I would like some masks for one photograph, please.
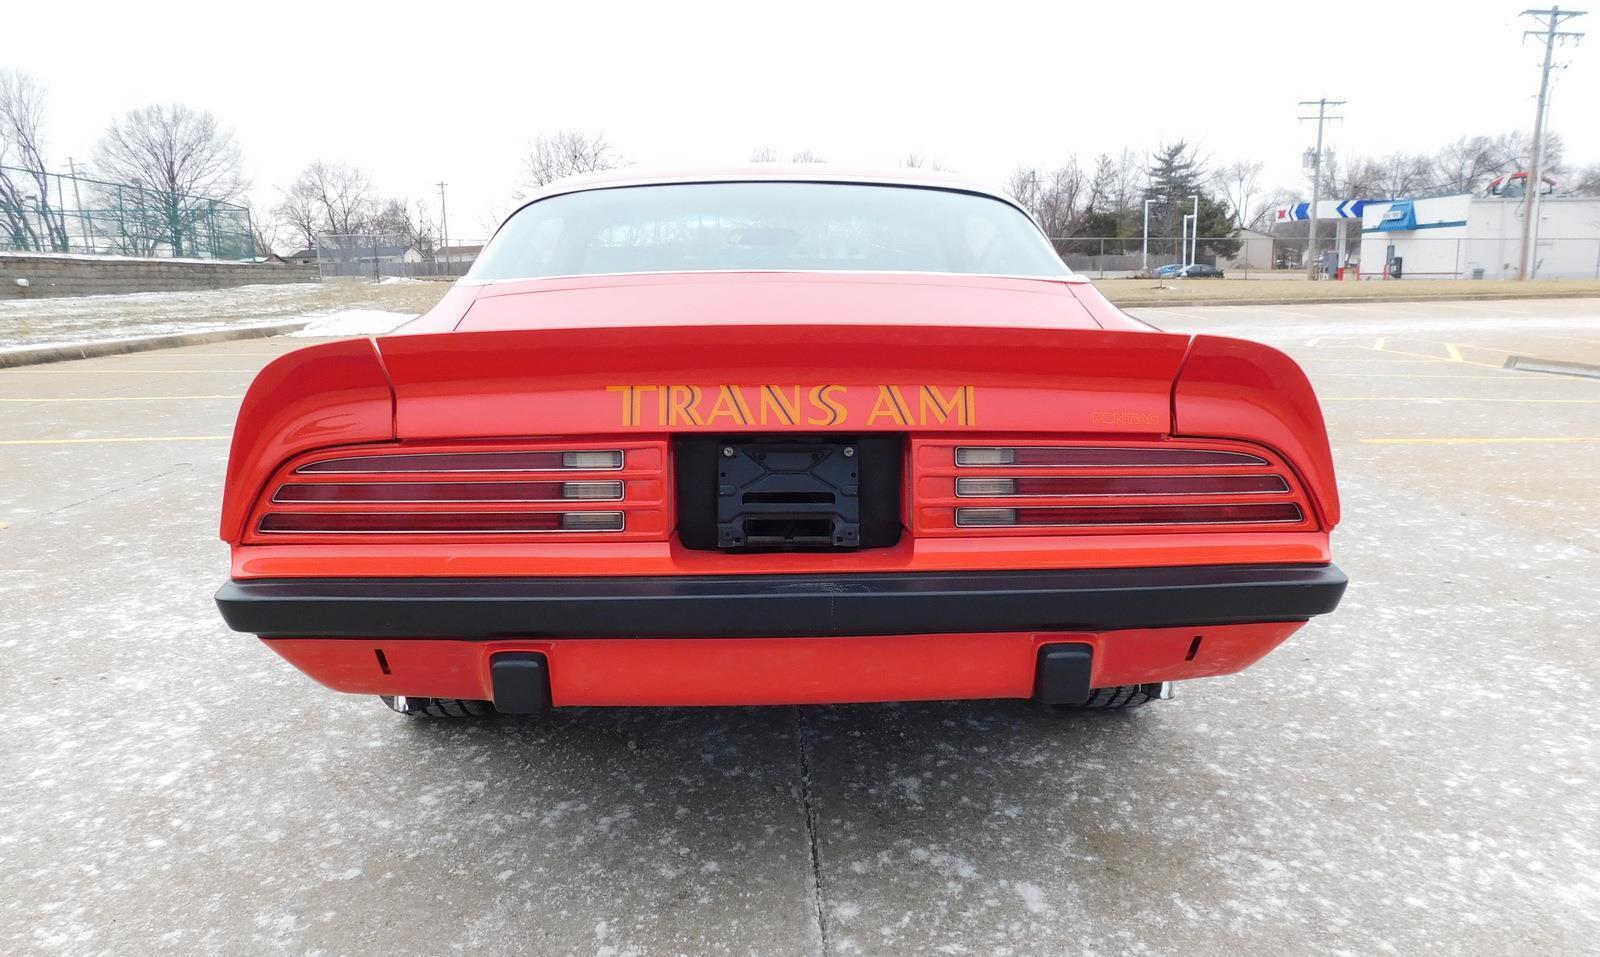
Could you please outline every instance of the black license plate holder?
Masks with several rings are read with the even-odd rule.
[[[722,443],[718,453],[717,506],[718,546],[724,549],[852,549],[861,545],[860,450],[854,441],[791,441],[739,440]]]

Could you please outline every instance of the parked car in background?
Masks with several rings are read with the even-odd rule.
[[[1161,266],[1157,268],[1153,273],[1154,278],[1162,279],[1171,278],[1176,278],[1185,268],[1183,264],[1178,263]]]
[[[1201,263],[1196,263],[1183,268],[1176,274],[1176,278],[1224,278],[1224,271],[1218,267]]]

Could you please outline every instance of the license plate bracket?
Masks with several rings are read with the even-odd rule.
[[[718,444],[717,541],[721,549],[853,549],[862,546],[860,493],[862,457],[855,441],[729,440]]]

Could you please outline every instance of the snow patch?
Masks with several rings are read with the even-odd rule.
[[[308,325],[290,335],[297,337],[333,337],[382,334],[392,331],[399,326],[416,318],[417,315],[373,309],[348,309],[325,314],[301,317],[309,320]]]

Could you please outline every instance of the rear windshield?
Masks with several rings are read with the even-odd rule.
[[[1057,277],[1070,274],[1047,240],[1024,214],[1003,201],[975,194],[931,188],[804,182],[734,182],[636,186],[579,191],[534,202],[515,213],[502,227],[472,267],[470,281],[627,273],[732,270],[767,271],[881,271]]]

